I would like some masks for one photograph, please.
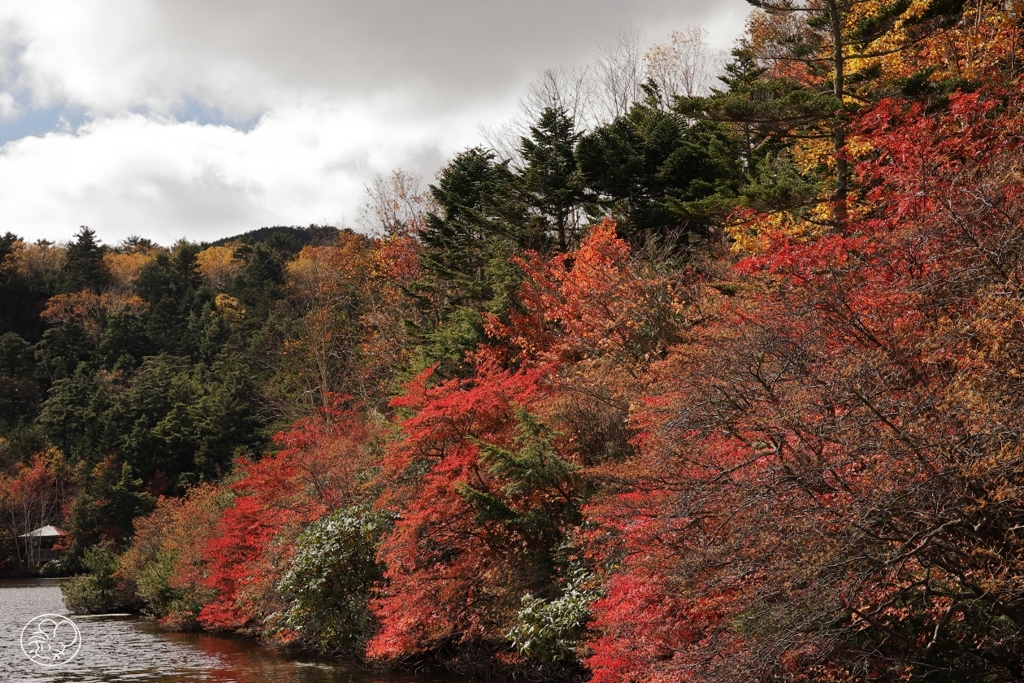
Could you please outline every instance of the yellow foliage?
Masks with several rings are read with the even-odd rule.
[[[227,246],[213,246],[199,253],[196,258],[199,271],[214,290],[222,290],[234,277],[242,267],[243,263],[235,257],[235,251],[233,247]]]
[[[104,265],[110,275],[111,285],[117,289],[127,290],[132,287],[146,264],[155,257],[155,249],[146,251],[136,251],[129,253],[108,252],[104,254],[103,259]]]
[[[1021,61],[1017,24],[1020,1],[1008,7],[1001,3],[971,3],[955,26],[942,28],[920,18],[934,7],[932,0],[910,0],[904,8],[889,0],[853,0],[839,5],[839,34],[834,36],[827,3],[814,1],[806,3],[804,13],[792,12],[789,4],[780,0],[763,4],[764,10],[752,13],[743,42],[764,69],[768,78],[786,78],[823,93],[831,91],[843,76],[842,113],[849,114],[897,92],[912,77],[926,77],[933,82],[954,78],[976,79],[996,74]],[[755,217],[747,211],[738,211],[736,225],[728,229],[737,251],[759,252],[773,235],[785,235],[804,240],[824,232],[819,224],[846,220],[865,209],[857,205],[856,179],[849,171],[874,151],[865,138],[852,136],[842,116],[814,119],[807,127],[792,131],[790,154],[800,174],[818,185],[817,202],[790,211],[790,216],[776,213]],[[876,33],[865,39],[862,28],[895,10],[899,12]],[[793,52],[793,45],[816,46],[814,56]],[[834,61],[834,43],[838,38],[843,59]]]
[[[246,310],[241,306],[238,299],[224,293],[220,293],[215,296],[214,304],[215,308],[214,313],[222,315],[228,320],[233,322],[239,320]]]
[[[370,275],[373,267],[372,254],[372,244],[362,236],[341,234],[337,246],[308,246],[303,248],[297,257],[286,265],[287,282],[290,290],[300,298],[308,300],[334,297],[350,286],[362,281]]]
[[[771,238],[784,236],[795,241],[807,241],[822,235],[828,227],[820,223],[802,219],[792,212],[781,211],[770,213],[758,213],[747,216],[737,223],[726,228],[727,235],[733,240],[733,251],[744,253],[760,253],[766,249]],[[819,204],[812,213],[818,213],[828,210],[827,204]]]
[[[29,244],[19,240],[15,244],[12,254],[7,257],[13,261],[16,271],[23,275],[33,277],[42,277],[60,272],[63,268],[67,259],[66,248],[44,242]]]

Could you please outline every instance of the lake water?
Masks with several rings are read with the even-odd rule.
[[[166,633],[149,621],[129,615],[69,616],[81,631],[81,647],[74,659],[58,667],[44,667],[27,658],[21,647],[22,628],[32,619],[43,614],[66,614],[57,580],[0,581],[0,681],[7,683],[37,682],[84,683],[116,682],[209,683],[454,683],[469,680],[446,674],[394,674],[366,671],[354,665],[309,658],[293,658],[246,640],[202,634]]]

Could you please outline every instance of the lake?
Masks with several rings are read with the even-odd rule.
[[[81,647],[74,659],[57,667],[44,667],[29,659],[21,648],[22,629],[37,616],[45,614],[66,615],[57,579],[0,580],[0,681],[13,683],[50,681],[64,683],[134,682],[199,683],[464,683],[469,680],[449,674],[401,674],[367,671],[353,664],[307,657],[291,657],[248,640],[204,634],[165,632],[151,622],[133,615],[69,615],[81,633]]]

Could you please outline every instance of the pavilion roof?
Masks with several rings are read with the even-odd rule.
[[[40,537],[59,537],[66,536],[69,534],[64,530],[52,525],[47,525],[21,535],[19,537],[23,538]]]

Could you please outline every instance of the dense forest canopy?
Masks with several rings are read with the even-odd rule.
[[[77,573],[64,592],[76,610],[135,609],[174,627],[232,631],[319,651],[408,666],[437,660],[459,670],[524,675],[534,680],[653,681],[1019,681],[1024,679],[1024,453],[1022,257],[1024,246],[1022,35],[1016,3],[944,0],[750,0],[757,9],[718,78],[700,30],[681,31],[634,62],[609,56],[594,71],[547,71],[524,97],[524,118],[450,159],[429,185],[400,169],[369,186],[359,232],[322,226],[265,228],[212,244],[157,245],[141,237],[106,246],[86,227],[68,245],[0,237],[0,533],[5,570],[32,570],[21,533],[52,523],[70,532],[45,572]]]

